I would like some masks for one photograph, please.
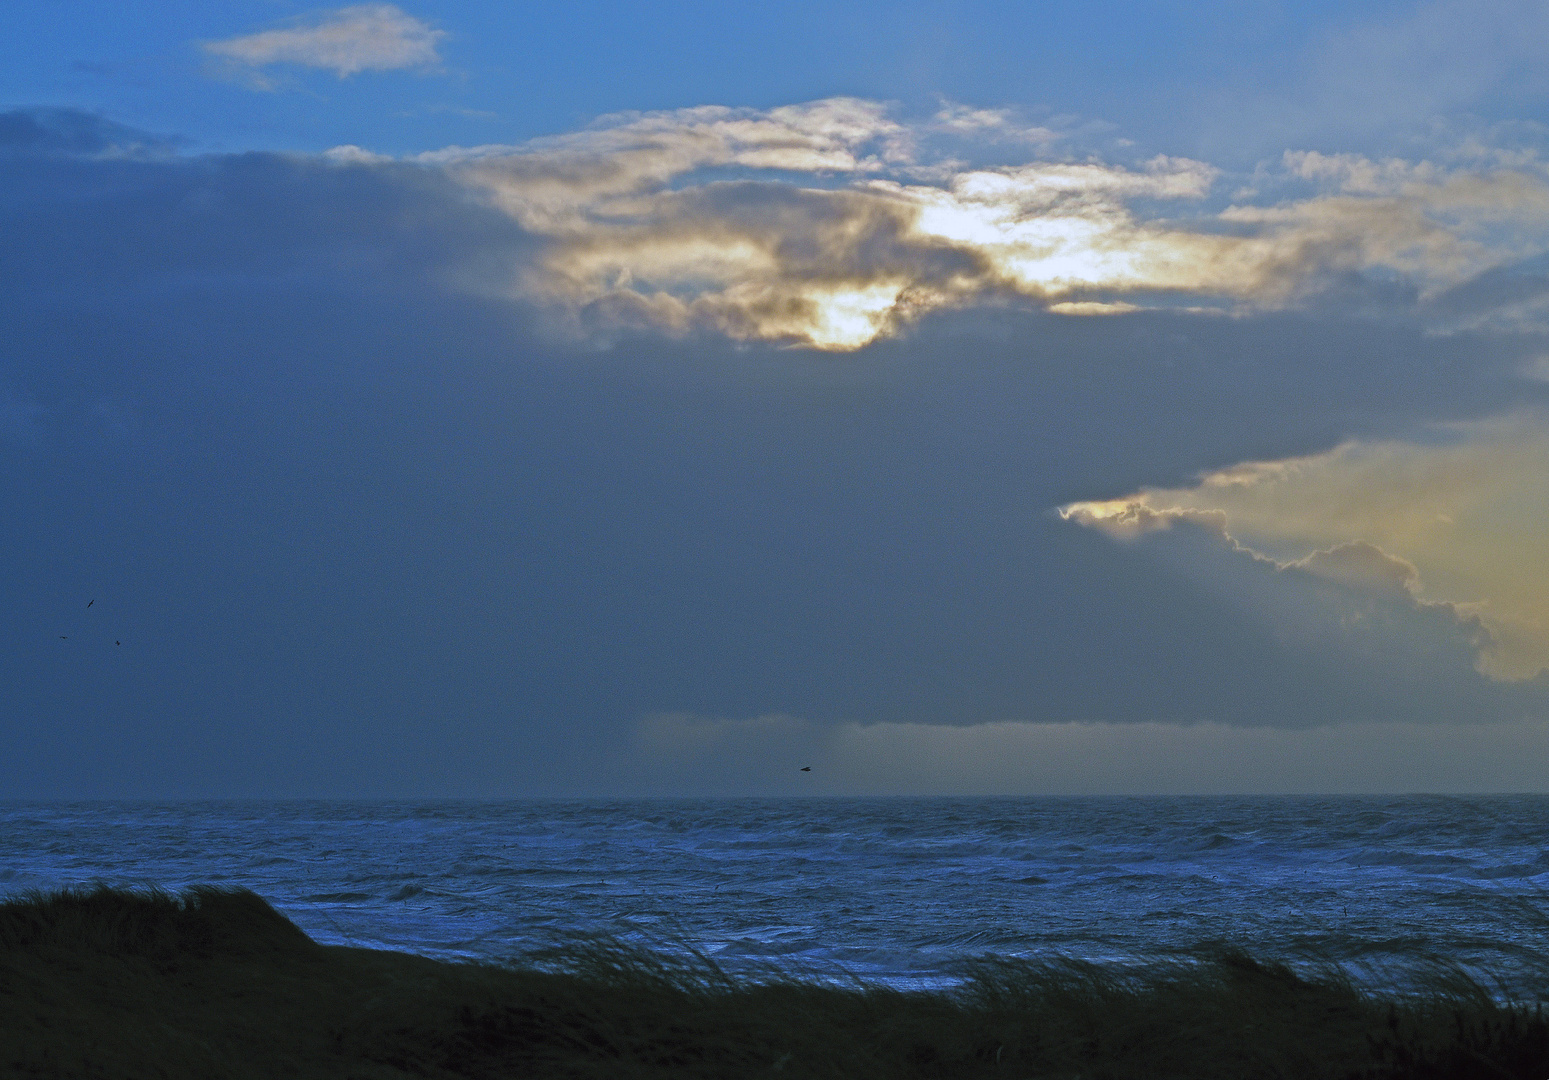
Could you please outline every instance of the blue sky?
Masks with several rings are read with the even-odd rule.
[[[841,95],[896,102],[909,112],[933,111],[942,99],[985,107],[1010,107],[1118,126],[1121,135],[1169,153],[1198,152],[1203,145],[1250,165],[1277,137],[1240,126],[1245,111],[1271,127],[1295,121],[1310,149],[1341,149],[1409,136],[1436,104],[1490,118],[1516,118],[1535,93],[1532,43],[1500,41],[1533,5],[1488,4],[1472,19],[1463,6],[1386,3],[938,3],[776,3],[741,7],[710,3],[423,4],[405,13],[438,33],[434,62],[341,78],[331,70],[284,64],[277,91],[254,94],[241,79],[214,79],[206,44],[317,20],[325,8],[282,2],[129,5],[89,2],[12,5],[5,18],[10,42],[0,93],[16,104],[80,107],[184,138],[197,150],[321,150],[346,142],[394,153],[524,139],[574,130],[610,113],[720,104],[766,108]],[[1317,102],[1319,80],[1341,92],[1338,102]],[[1452,72],[1436,71],[1436,49],[1451,52]]]
[[[491,795],[599,793],[1544,790],[1549,732],[1549,158],[1545,122],[1549,5],[1432,4],[724,5],[11,5],[0,83],[0,490],[5,500],[0,785],[23,795]]]

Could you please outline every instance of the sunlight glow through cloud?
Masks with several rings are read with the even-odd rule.
[[[999,111],[948,109],[925,121],[904,124],[878,103],[841,98],[763,111],[712,107],[606,118],[588,130],[514,146],[452,147],[413,158],[422,166],[445,170],[544,241],[540,257],[487,289],[537,301],[581,334],[607,337],[620,328],[653,328],[673,334],[706,331],[738,339],[842,351],[894,334],[928,312],[1015,300],[1067,316],[1114,315],[1145,307],[1246,312],[1303,307],[1362,281],[1381,286],[1439,328],[1506,319],[1539,326],[1549,315],[1549,302],[1536,294],[1462,313],[1443,311],[1449,292],[1493,269],[1549,251],[1549,171],[1531,155],[1476,152],[1447,164],[1293,152],[1231,202],[1218,192],[1220,171],[1204,162],[1165,155],[1130,163],[1058,159],[1058,138],[1043,128],[1019,128]],[[964,138],[1011,140],[1042,156],[1019,165],[975,166],[936,148],[944,139],[960,150]]]

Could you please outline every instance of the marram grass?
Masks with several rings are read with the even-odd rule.
[[[1234,952],[1143,971],[1119,971],[1077,962],[980,961],[951,992],[903,992],[864,985],[732,977],[703,955],[652,953],[615,942],[592,941],[511,967],[441,962],[399,953],[318,945],[252,892],[201,888],[176,895],[103,889],[28,895],[0,904],[0,1076],[77,1078],[527,1078],[1016,1078],[1119,1080],[1294,1078],[1549,1079],[1549,1022],[1535,1006],[1508,1003],[1453,972],[1426,992],[1387,998],[1363,991],[1333,971],[1314,978]]]

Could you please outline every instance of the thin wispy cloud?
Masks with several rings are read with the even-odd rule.
[[[1201,110],[1201,143],[1225,154],[1273,152],[1286,146],[1318,146],[1325,149],[1429,144],[1437,129],[1479,121],[1485,115],[1531,117],[1537,110],[1522,103],[1546,91],[1542,59],[1549,47],[1549,8],[1537,0],[1432,0],[1428,3],[1386,5],[1372,14],[1350,9],[1314,34],[1286,60],[1282,77],[1259,69],[1221,94],[1207,94],[1197,105]]]
[[[1326,36],[1309,58],[1308,89],[1316,88],[1315,102],[1331,115],[1344,114],[1347,124],[1373,127],[1426,118],[1472,106],[1483,96],[1509,88],[1543,90],[1544,83],[1538,69],[1549,43],[1549,9],[1539,0],[1432,0]]]
[[[287,65],[332,71],[341,79],[363,72],[434,68],[442,62],[436,47],[445,34],[391,4],[365,4],[319,13],[303,23],[203,44],[204,51],[234,68],[245,71],[252,82],[267,87],[272,85],[263,69]]]

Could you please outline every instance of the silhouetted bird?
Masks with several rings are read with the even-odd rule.
[[[115,641],[115,645],[121,645],[121,642],[116,640]]]
[[[94,602],[94,599],[90,601],[89,602],[87,606],[88,608],[93,605],[95,601]]]
[[[806,767],[802,767],[799,771],[806,772],[810,772],[812,767],[808,766]]]
[[[59,636],[61,640],[68,640],[67,636],[63,635]]]

